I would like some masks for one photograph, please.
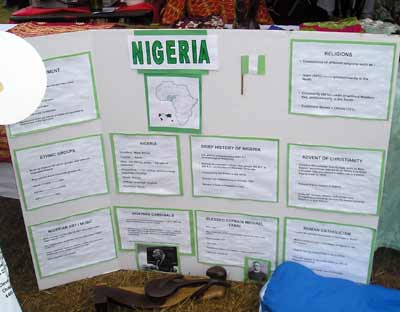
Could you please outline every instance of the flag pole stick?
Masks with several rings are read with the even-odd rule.
[[[242,72],[241,77],[241,95],[245,94],[244,93],[244,76]]]

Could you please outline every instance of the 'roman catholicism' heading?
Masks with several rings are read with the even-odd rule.
[[[129,47],[131,63],[131,68],[136,69],[177,69],[214,70],[218,69],[218,57],[217,36],[213,35],[162,35],[158,36],[129,36]]]

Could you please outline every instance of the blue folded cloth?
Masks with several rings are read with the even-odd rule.
[[[392,289],[388,289],[380,286],[359,284],[343,279],[323,277],[316,274],[312,271],[304,266],[293,262],[285,262],[277,268],[268,282],[263,288],[260,293],[260,312],[372,312],[400,312],[400,291]]]

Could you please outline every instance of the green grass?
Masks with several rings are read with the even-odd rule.
[[[4,3],[4,0],[0,0],[0,24],[8,23],[10,15],[11,15],[12,9],[6,8],[3,7]]]

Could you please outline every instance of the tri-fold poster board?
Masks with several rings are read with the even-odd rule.
[[[255,262],[268,274],[285,260],[302,263],[321,275],[348,279],[362,283],[369,282],[376,232],[381,204],[398,60],[398,38],[386,36],[336,33],[222,30],[193,31],[159,30],[106,30],[71,33],[27,39],[43,57],[48,75],[47,91],[40,107],[31,117],[7,128],[23,212],[39,288],[44,289],[76,280],[121,269],[151,269],[203,276],[207,268],[216,264],[224,266],[232,280],[247,280],[259,275],[250,271]]]

